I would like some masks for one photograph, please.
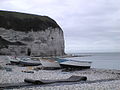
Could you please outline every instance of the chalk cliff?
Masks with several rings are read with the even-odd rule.
[[[14,55],[23,55],[40,56],[57,56],[64,55],[64,39],[63,32],[59,25],[52,19],[50,17],[37,15],[21,13],[16,12],[4,11],[0,11],[0,52],[1,54]]]

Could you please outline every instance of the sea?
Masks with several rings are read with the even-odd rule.
[[[80,55],[84,57],[73,57],[72,59],[76,60],[85,61],[92,61],[92,65],[91,66],[92,68],[107,69],[115,69],[120,70],[120,52],[112,52],[108,53],[72,53],[75,55]]]

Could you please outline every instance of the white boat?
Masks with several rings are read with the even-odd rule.
[[[66,68],[70,68],[68,67],[73,68],[78,68],[82,69],[89,68],[91,67],[91,63],[93,62],[89,61],[79,61],[68,59],[57,59],[57,60],[60,64],[61,67]]]
[[[7,59],[11,62],[9,63],[18,65],[20,60],[21,59],[13,56],[7,56]]]
[[[65,59],[55,58],[53,59],[42,59],[40,60],[43,67],[52,68],[74,68],[83,69],[90,68],[91,67],[91,63],[93,62],[89,61],[78,61],[69,59]]]
[[[40,59],[40,61],[43,67],[46,68],[60,68],[60,66],[59,62],[53,59]]]
[[[19,65],[24,66],[36,66],[41,65],[40,61],[31,60],[31,58],[25,57],[18,57],[8,56],[8,60],[9,60],[11,64]]]

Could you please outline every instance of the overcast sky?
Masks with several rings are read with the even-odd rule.
[[[57,22],[62,28],[64,32],[65,44],[65,48],[66,52],[110,52],[114,51],[119,52],[120,50],[120,0],[0,0],[0,10],[6,10],[22,12],[29,13],[37,14],[41,15],[45,15],[49,16],[55,20],[57,21]]]

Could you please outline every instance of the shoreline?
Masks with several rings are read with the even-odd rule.
[[[41,80],[39,79],[52,80],[65,79],[73,75],[81,76],[85,76],[87,77],[87,81],[83,82],[79,82],[69,83],[63,84],[65,83],[59,84],[46,85],[40,86],[32,86],[28,87],[16,88],[18,90],[24,90],[28,89],[37,90],[43,89],[42,90],[46,89],[49,90],[49,89],[54,90],[72,90],[120,90],[120,70],[110,69],[99,69],[93,68],[82,70],[71,71],[67,72],[63,72],[61,69],[57,70],[39,70],[37,71],[33,69],[37,67],[36,66],[28,67],[22,67],[14,65],[6,65],[7,61],[8,60],[2,60],[6,58],[2,57],[0,57],[0,66],[8,68],[8,70],[6,69],[0,69],[0,84],[11,83],[17,83],[24,82],[24,79],[27,78],[32,79],[36,79]],[[31,71],[34,73],[21,72],[23,71]],[[11,68],[11,71],[9,71],[9,68]]]

